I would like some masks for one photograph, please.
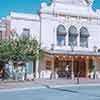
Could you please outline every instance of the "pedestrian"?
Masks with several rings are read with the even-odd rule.
[[[80,82],[79,80],[80,74],[80,72],[78,72],[77,77],[77,84],[81,83]]]
[[[67,79],[70,77],[69,72],[69,65],[66,65],[66,66],[65,70]]]

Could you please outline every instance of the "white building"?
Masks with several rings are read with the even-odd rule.
[[[93,0],[52,0],[51,6],[50,4],[49,7],[46,3],[42,3],[41,6],[41,10],[40,8],[39,14],[35,15],[36,14],[29,14],[21,13],[11,12],[9,19],[11,22],[11,29],[16,31],[19,35],[23,33],[23,32],[26,34],[30,34],[35,38],[41,43],[41,48],[43,48],[45,52],[46,53],[44,58],[38,63],[37,63],[35,67],[36,77],[38,77],[38,72],[41,78],[42,76],[41,74],[43,71],[46,75],[47,70],[55,71],[55,68],[60,78],[64,76],[65,65],[69,65],[69,70],[71,71],[72,75],[73,76],[77,76],[77,73],[80,72],[80,77],[88,77],[88,76],[91,72],[94,64],[97,77],[99,78],[100,64],[99,65],[100,61],[99,62],[100,56],[100,51],[99,53],[100,45],[100,13],[98,9],[95,13],[92,9],[92,6]]]

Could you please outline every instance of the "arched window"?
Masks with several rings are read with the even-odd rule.
[[[72,45],[75,46],[77,45],[77,38],[78,34],[77,29],[76,27],[72,25],[73,26],[70,26],[68,30],[69,36],[68,40],[69,38],[69,43],[68,43],[71,47]]]
[[[89,33],[87,28],[83,26],[83,27],[80,28],[80,46],[83,47],[88,47],[88,41]]]
[[[66,44],[65,41],[66,34],[66,30],[64,26],[65,25],[59,25],[57,28],[57,45],[61,45],[59,46],[64,45]]]

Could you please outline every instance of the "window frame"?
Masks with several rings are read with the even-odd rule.
[[[82,36],[80,35],[80,47],[82,47],[82,48],[88,48],[88,37]],[[82,39],[84,39],[84,41]],[[87,43],[86,42],[87,42]],[[85,43],[86,43],[86,44]],[[83,45],[82,45],[83,44]]]
[[[66,36],[64,35],[58,34],[57,37],[57,45],[60,46],[65,46],[66,45],[66,41],[65,40]],[[62,40],[58,40],[59,37],[63,37],[63,39]],[[63,40],[63,44],[62,42]],[[60,42],[59,43],[59,41],[60,41]]]
[[[60,24],[60,26],[59,24],[56,30],[56,34],[57,38],[56,37],[57,43],[57,45],[60,46],[65,46],[66,44],[66,37],[67,33],[66,35],[66,29],[64,25]],[[59,29],[64,29],[60,31]],[[62,38],[61,40],[59,39]],[[62,42],[63,40],[63,44]]]
[[[30,28],[23,28],[22,33],[23,36],[25,36],[29,37],[30,35]]]
[[[2,33],[4,32],[0,31],[0,40],[2,40]]]
[[[72,46],[77,46],[78,42],[77,44],[77,36],[69,34],[68,39],[68,45],[70,46],[74,45]],[[72,38],[74,38],[74,40],[69,40]],[[75,40],[75,44],[74,42]]]

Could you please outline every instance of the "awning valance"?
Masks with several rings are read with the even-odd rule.
[[[79,56],[100,56],[100,52],[95,52],[89,51],[85,52],[87,51],[73,51],[59,50],[45,50],[45,52],[46,52],[53,55],[60,55],[61,54],[66,55]]]

